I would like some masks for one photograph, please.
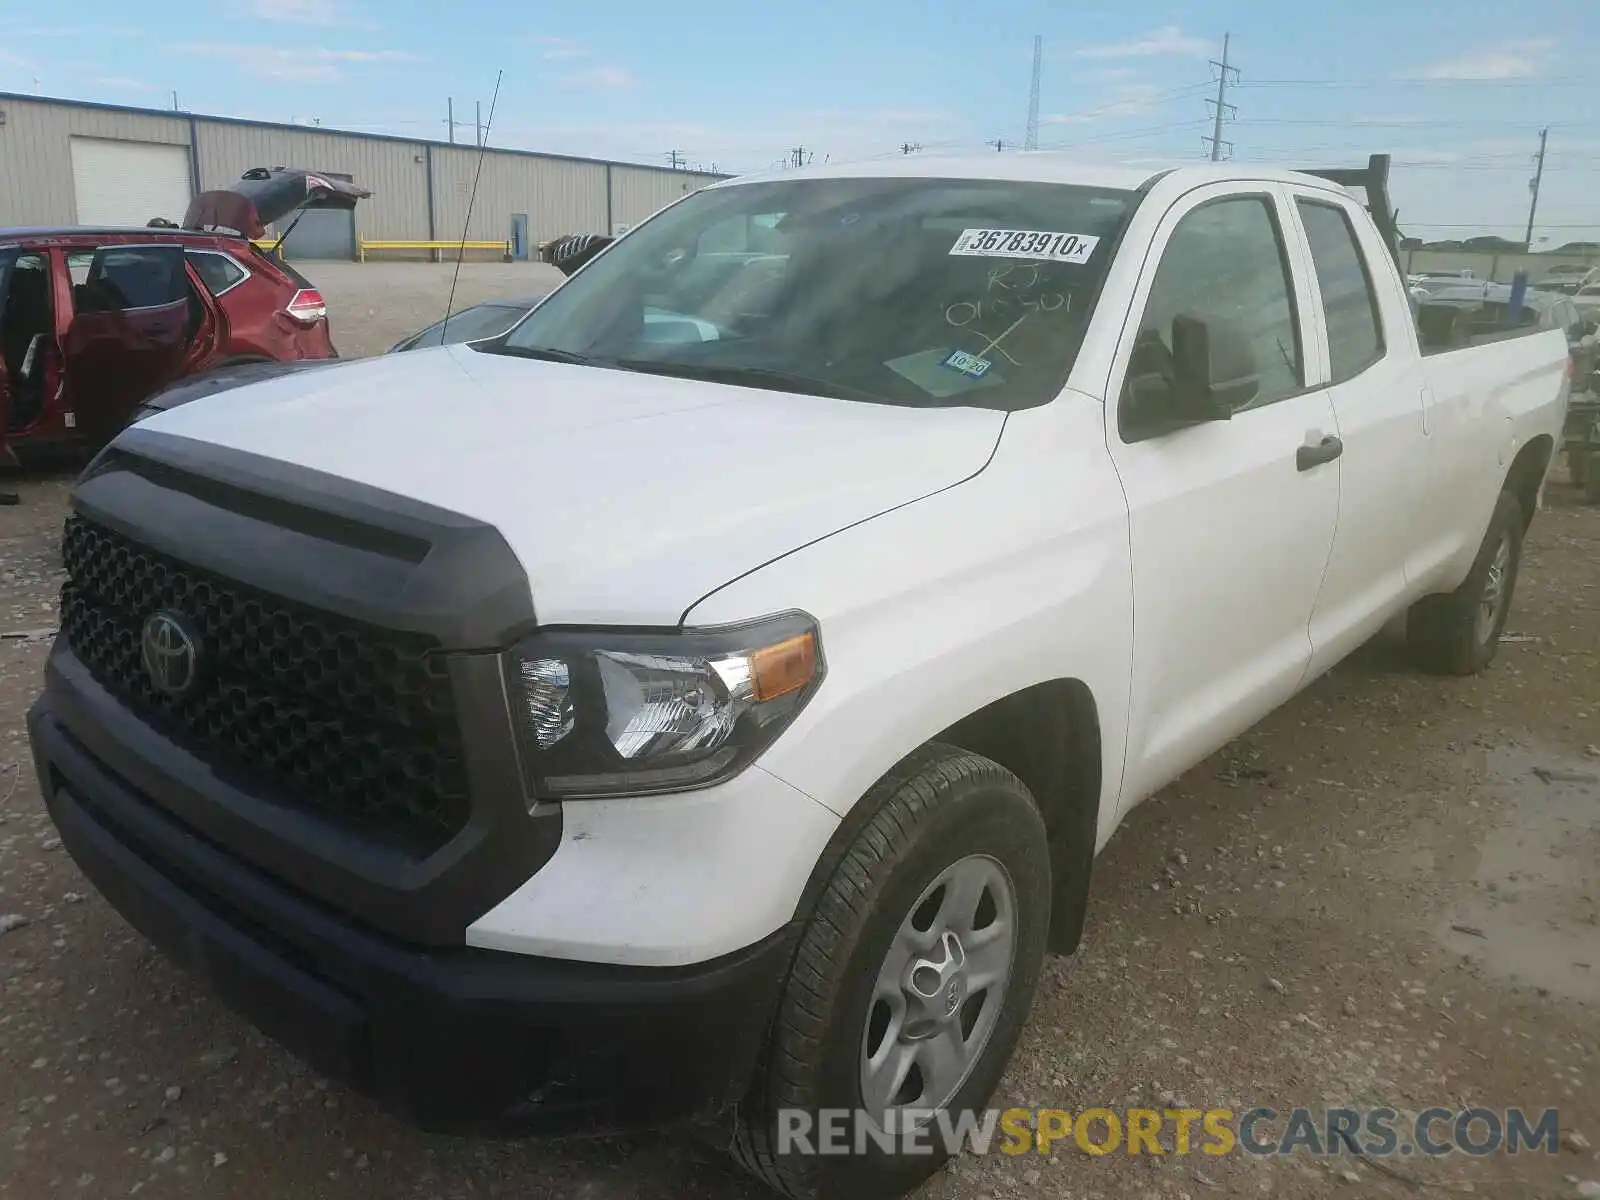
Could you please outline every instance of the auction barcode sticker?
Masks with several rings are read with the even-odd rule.
[[[993,257],[1064,262],[1078,264],[1086,263],[1099,242],[1099,237],[1055,232],[996,229],[965,229],[948,252],[952,255]]]

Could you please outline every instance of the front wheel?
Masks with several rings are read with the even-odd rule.
[[[1409,610],[1406,629],[1408,645],[1415,661],[1425,670],[1443,674],[1468,675],[1483,671],[1493,659],[1508,615],[1520,564],[1524,519],[1519,502],[1510,492],[1502,490],[1477,557],[1467,577],[1453,593],[1426,597]]]
[[[1016,1043],[1032,998],[1046,947],[1051,881],[1045,826],[1032,796],[1014,775],[989,759],[935,743],[912,754],[861,800],[874,813],[845,851],[803,931],[763,1065],[738,1116],[733,1153],[746,1168],[779,1191],[794,1198],[900,1196],[934,1172],[957,1147],[945,1144],[944,1130],[957,1128],[964,1113],[979,1120]]]

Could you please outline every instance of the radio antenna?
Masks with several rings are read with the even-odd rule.
[[[497,72],[488,118],[482,131],[472,187],[461,236],[457,249],[457,256],[442,326],[440,344],[447,344],[448,325],[453,309],[453,301],[457,286],[467,238],[483,163],[494,118],[500,84],[503,77],[503,69]]]

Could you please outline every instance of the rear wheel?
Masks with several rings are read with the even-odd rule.
[[[930,1110],[944,1110],[948,1126],[985,1105],[1004,1071],[1030,1005],[1045,950],[1050,904],[1050,871],[1043,820],[1028,790],[1013,774],[988,759],[947,746],[930,745],[913,754],[862,800],[876,809],[844,853],[803,933],[763,1066],[739,1114],[733,1150],[740,1163],[768,1184],[795,1198],[900,1196],[941,1166],[948,1152],[937,1125],[916,1143],[923,1152],[903,1153],[882,1143],[897,1132],[928,1124]],[[826,1109],[850,1114],[835,1128],[848,1154],[812,1153],[826,1148],[828,1128],[819,1119]]]
[[[1423,669],[1442,674],[1470,675],[1484,670],[1494,656],[1508,615],[1520,563],[1524,518],[1516,497],[1504,490],[1500,495],[1484,539],[1467,579],[1453,592],[1424,598],[1412,607],[1407,618],[1406,636],[1413,658]]]

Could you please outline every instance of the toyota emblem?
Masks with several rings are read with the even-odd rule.
[[[181,696],[192,687],[198,675],[199,659],[199,641],[181,618],[169,612],[160,611],[151,615],[144,624],[141,637],[141,656],[146,672],[157,691],[172,697]]]

